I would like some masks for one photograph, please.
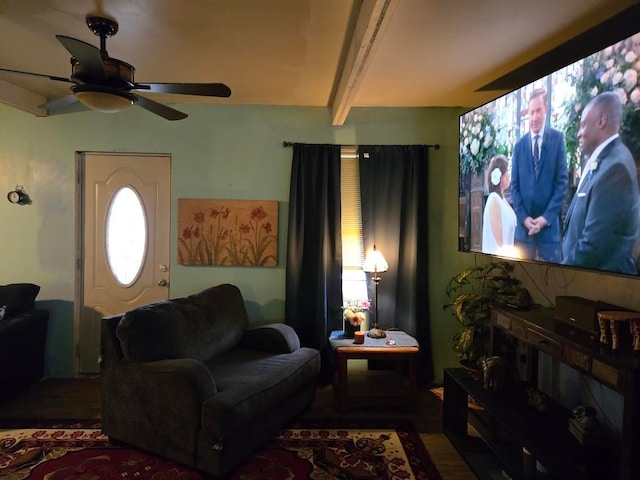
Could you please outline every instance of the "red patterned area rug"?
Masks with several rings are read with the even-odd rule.
[[[230,476],[231,480],[318,480],[341,479],[442,480],[412,424],[408,421],[338,420],[321,419],[313,420],[304,419],[282,432],[249,458]],[[99,421],[73,420],[69,421],[41,421],[11,425],[0,421],[0,480],[56,480],[115,479],[158,480],[202,480],[209,477],[189,468],[121,444],[113,444],[101,433]]]

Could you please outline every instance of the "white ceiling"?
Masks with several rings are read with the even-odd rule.
[[[342,124],[353,106],[479,106],[502,92],[475,92],[484,85],[634,4],[635,0],[214,0],[0,0],[0,67],[68,78],[70,74],[69,53],[54,37],[58,33],[99,46],[99,40],[84,24],[87,14],[105,14],[118,20],[120,31],[106,42],[109,55],[134,65],[138,82],[223,82],[232,89],[232,97],[224,98],[149,94],[153,99],[167,103],[204,103],[321,106],[332,107],[334,124]],[[0,101],[37,114],[47,114],[36,107],[48,100],[68,95],[69,84],[40,77],[0,72]]]

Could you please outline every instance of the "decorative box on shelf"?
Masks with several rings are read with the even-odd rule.
[[[602,433],[600,428],[590,429],[585,429],[578,419],[572,417],[569,421],[569,431],[577,440],[581,445],[589,447],[601,445],[603,440]]]

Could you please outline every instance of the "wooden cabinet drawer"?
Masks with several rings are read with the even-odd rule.
[[[495,315],[495,322],[497,326],[503,329],[507,330],[511,330],[511,319],[509,316],[505,315],[498,311]]]
[[[518,320],[514,319],[512,319],[511,324],[511,329],[514,336],[523,340],[527,340],[527,329],[524,323]]]
[[[563,352],[563,358],[566,363],[572,366],[583,370],[590,373],[591,367],[591,356],[587,354],[567,346],[565,346]]]
[[[620,387],[622,386],[622,377],[619,371],[614,367],[598,360],[594,359],[592,363],[591,375],[597,380],[603,383],[607,384],[620,391]]]
[[[562,353],[562,345],[557,341],[552,339],[533,329],[528,328],[526,334],[527,340],[536,345],[539,350],[544,352],[552,356],[557,357],[561,357]]]

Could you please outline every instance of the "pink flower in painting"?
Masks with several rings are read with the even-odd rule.
[[[194,214],[194,222],[199,223],[203,223],[205,219],[205,215],[204,212],[196,212],[198,213]]]
[[[241,224],[238,228],[238,229],[241,234],[245,234],[245,235],[250,233],[250,228],[249,226],[245,224]]]
[[[183,238],[188,239],[192,238],[191,237],[191,227],[188,227],[184,229],[182,233]]]
[[[250,216],[252,220],[260,221],[264,219],[267,215],[262,206],[260,206],[253,209],[252,210]]]
[[[224,208],[226,207],[222,206],[218,209],[211,208],[210,217],[214,218],[218,218],[220,216],[223,220],[227,219],[230,213],[230,212],[229,208]]]
[[[270,222],[266,222],[261,228],[263,228],[265,232],[269,234],[270,233],[272,232],[272,226]]]

